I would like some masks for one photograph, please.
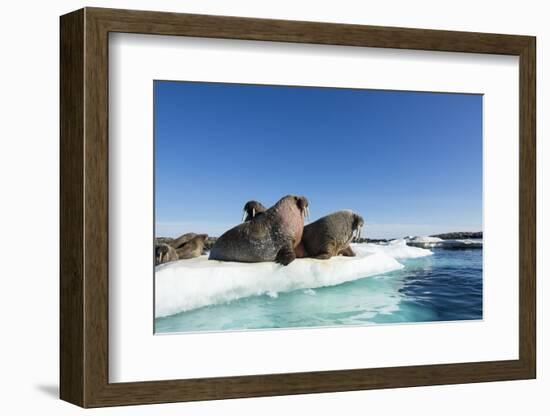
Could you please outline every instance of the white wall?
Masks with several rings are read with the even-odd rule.
[[[0,356],[0,408],[4,414],[24,414],[33,410],[48,414],[76,414],[82,410],[57,399],[58,371],[58,40],[58,16],[83,6],[96,6],[306,20],[536,35],[538,39],[538,162],[539,166],[538,195],[539,229],[538,268],[539,351],[538,380],[300,396],[147,406],[88,411],[88,414],[242,414],[298,414],[302,413],[327,414],[404,413],[425,415],[518,414],[542,415],[548,413],[548,393],[550,386],[550,365],[544,353],[548,333],[541,330],[549,311],[542,302],[550,298],[544,279],[549,260],[543,265],[543,245],[550,237],[548,222],[542,222],[541,213],[550,209],[548,198],[543,201],[543,184],[550,170],[542,165],[550,163],[550,149],[543,131],[545,105],[550,95],[546,74],[550,68],[544,66],[550,53],[550,27],[544,1],[455,1],[451,2],[411,0],[375,2],[343,0],[319,1],[280,0],[272,1],[237,0],[222,2],[213,0],[145,1],[80,1],[58,0],[45,2],[20,0],[3,4],[0,24],[2,49],[0,68],[0,144],[0,181],[2,190],[0,251],[4,265],[1,274],[4,285],[0,302],[2,337]]]

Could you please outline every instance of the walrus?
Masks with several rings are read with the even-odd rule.
[[[167,243],[176,249],[180,248],[185,244],[197,236],[197,234],[192,232],[190,233],[186,233]]]
[[[296,248],[297,257],[311,257],[319,259],[328,259],[333,256],[342,255],[351,257],[355,255],[349,244],[355,236],[359,240],[364,222],[363,218],[359,215],[350,210],[342,210],[328,215],[317,220],[304,227],[302,239],[300,246]]]
[[[168,262],[178,260],[178,255],[175,248],[168,244],[161,242],[156,242],[155,247],[155,265],[157,265]]]
[[[204,248],[206,239],[208,238],[208,234],[198,234],[192,238],[176,249],[177,255],[179,260],[185,259],[189,259],[201,256]]]
[[[252,263],[274,261],[283,265],[289,265],[296,257],[294,249],[301,241],[304,223],[304,218],[308,212],[308,199],[302,196],[287,195],[281,199],[274,205],[261,214],[228,230],[217,239],[210,252],[209,259],[216,260]]]
[[[267,210],[268,209],[264,206],[260,202],[253,200],[247,202],[244,206],[243,211],[243,217],[242,222],[246,222],[249,221],[255,217],[256,215],[261,214]]]

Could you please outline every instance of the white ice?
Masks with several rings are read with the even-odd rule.
[[[440,238],[436,237],[415,237],[413,238],[409,238],[405,240],[408,245],[414,246],[418,248],[432,248],[439,247],[449,249],[472,248],[480,248],[484,245],[481,239],[458,239],[444,240]]]
[[[410,242],[421,243],[435,243],[445,241],[438,237],[421,236],[417,236],[419,237],[415,237],[409,240]]]
[[[432,254],[429,250],[407,246],[404,240],[387,245],[365,244],[354,244],[353,248],[357,255],[353,257],[338,256],[328,260],[306,259],[297,259],[287,266],[282,266],[272,262],[250,263],[225,262],[210,260],[205,256],[187,260],[181,260],[157,266],[155,274],[155,317],[161,317],[210,305],[217,304],[256,295],[265,295],[276,297],[277,293],[331,286],[400,269],[405,267],[395,259],[420,257]]]
[[[356,253],[376,253],[381,252],[390,256],[396,259],[402,259],[424,257],[434,254],[430,251],[423,248],[408,246],[406,240],[402,239],[397,240],[393,240],[386,244],[352,244],[351,246]]]
[[[406,241],[409,245],[422,248],[431,248],[439,246],[443,241],[445,241],[440,238],[436,237],[423,236],[420,236],[412,238],[407,238]]]

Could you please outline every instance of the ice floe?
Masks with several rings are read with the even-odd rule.
[[[455,249],[482,248],[483,244],[482,239],[450,239],[444,240],[440,238],[436,237],[413,237],[415,238],[405,239],[407,245],[415,247],[424,248],[432,248]]]
[[[432,254],[429,250],[407,246],[405,240],[397,240],[386,245],[370,244],[353,244],[352,246],[357,255],[353,257],[336,256],[328,260],[306,259],[297,259],[286,267],[272,262],[252,263],[225,262],[210,260],[205,256],[163,264],[156,267],[155,276],[155,317],[162,317],[210,305],[217,304],[256,295],[265,295],[275,298],[278,293],[299,290],[306,290],[335,285],[400,269],[404,267],[397,259],[421,257]]]

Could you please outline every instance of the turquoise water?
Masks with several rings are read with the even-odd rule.
[[[482,319],[482,249],[450,250],[434,248],[432,256],[399,261],[404,265],[404,269],[329,287],[301,290],[269,296],[265,295],[248,297],[223,304],[208,306],[155,320],[155,332],[159,333],[306,327],[352,325],[385,324],[393,323],[468,320]]]

